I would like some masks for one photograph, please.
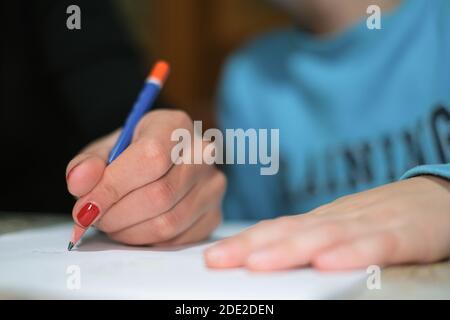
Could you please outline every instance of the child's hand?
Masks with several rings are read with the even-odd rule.
[[[223,268],[243,266],[253,270],[267,271],[311,265],[319,269],[332,270],[364,267],[375,264],[380,266],[404,263],[419,263],[434,262],[449,256],[450,252],[450,183],[445,180],[429,176],[422,176],[391,184],[365,192],[342,198],[330,204],[321,207],[308,214],[284,217],[270,221],[265,221],[235,236],[216,244],[205,252],[206,264],[211,267]]]
[[[212,232],[221,220],[220,206],[226,183],[224,175],[212,165],[173,165],[171,154],[172,148],[177,142],[171,141],[171,134],[175,129],[186,128],[192,133],[192,121],[184,112],[163,110],[151,112],[144,117],[136,129],[133,141],[127,149],[110,165],[106,166],[108,155],[118,136],[118,132],[91,144],[70,162],[67,168],[67,182],[69,191],[78,198],[73,210],[73,218],[80,225],[80,219],[88,219],[78,214],[87,203],[94,203],[99,209],[100,213],[95,220],[95,226],[109,235],[112,239],[128,244],[138,245],[151,244],[181,244],[203,240]],[[91,210],[88,214],[96,214],[95,210]]]

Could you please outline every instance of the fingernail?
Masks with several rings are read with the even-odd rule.
[[[222,261],[226,258],[226,251],[221,248],[219,247],[221,246],[215,246],[206,250],[205,253],[208,259],[208,260],[213,261],[216,263]]]
[[[96,218],[100,212],[99,208],[94,204],[89,202],[85,205],[82,208],[78,213],[77,215],[77,219],[80,225],[86,228],[89,227]]]

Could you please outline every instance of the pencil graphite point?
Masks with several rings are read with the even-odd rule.
[[[71,251],[74,246],[74,243],[73,242],[69,242],[68,249],[68,251]]]

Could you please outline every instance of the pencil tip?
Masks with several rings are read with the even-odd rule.
[[[74,243],[73,242],[69,242],[68,249],[68,251],[71,251],[74,246]]]

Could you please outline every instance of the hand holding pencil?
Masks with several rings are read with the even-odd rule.
[[[145,92],[147,83],[140,95],[123,129],[90,144],[68,164],[66,177],[69,192],[78,198],[73,209],[73,217],[75,224],[73,235],[69,245],[70,250],[91,225],[106,233],[111,239],[130,245],[159,245],[182,244],[199,241],[207,237],[221,221],[221,211],[220,206],[226,183],[224,175],[212,165],[204,164],[189,164],[173,165],[171,158],[171,151],[176,142],[170,140],[173,130],[183,128],[192,132],[193,128],[192,121],[185,112],[173,110],[157,110],[145,114],[158,92],[154,87],[151,92]],[[159,63],[155,67],[148,80],[160,87],[166,77],[168,70],[167,65]],[[137,106],[143,98],[146,106]]]

